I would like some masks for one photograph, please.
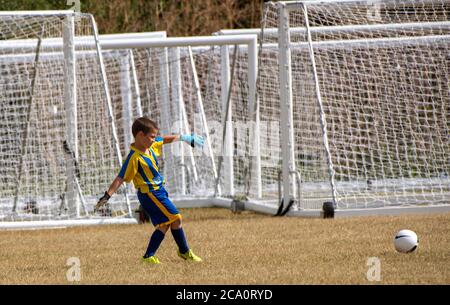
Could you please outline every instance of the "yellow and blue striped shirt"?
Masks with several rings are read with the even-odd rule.
[[[122,178],[126,182],[133,181],[134,186],[142,193],[148,193],[151,191],[160,189],[163,185],[165,181],[161,174],[159,172],[158,162],[157,158],[162,154],[163,138],[158,136],[155,141],[151,146],[148,153],[139,150],[132,144],[130,147],[130,152],[122,166],[122,167],[118,176]]]

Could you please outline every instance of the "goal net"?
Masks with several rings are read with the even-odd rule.
[[[335,201],[340,209],[450,203],[450,131],[449,127],[450,33],[450,0],[345,1],[303,1],[270,3],[266,4],[263,19],[263,47],[260,53],[261,59],[265,64],[260,67],[261,97],[261,109],[276,102],[287,117],[276,114],[292,137],[287,156],[293,156],[282,161],[301,174],[300,194],[295,195],[300,201],[299,207],[305,209],[320,209],[324,201]],[[296,176],[290,173],[289,178],[294,189]]]
[[[207,139],[203,150],[194,149],[181,142],[164,146],[163,155],[158,162],[158,168],[167,181],[165,186],[174,202],[179,206],[212,206],[217,198],[230,198],[237,194],[246,194],[250,197],[263,198],[261,180],[258,170],[260,164],[254,150],[253,134],[255,129],[252,123],[250,111],[255,102],[257,60],[256,35],[220,37],[210,36],[181,38],[155,39],[151,41],[130,41],[117,44],[103,45],[104,62],[112,99],[115,119],[117,123],[122,155],[127,154],[132,141],[131,124],[134,118],[145,115],[157,122],[161,134],[198,133]],[[229,102],[229,129],[224,134],[226,106],[231,82],[232,83]],[[135,196],[131,195],[133,205],[137,203]],[[249,45],[252,50],[249,56]]]
[[[117,169],[121,163],[114,121],[110,114],[106,79],[103,74],[95,23],[91,15],[68,12],[0,12],[0,19],[0,178],[0,222],[33,220],[65,220],[123,216],[131,216],[123,188],[102,212],[92,215],[93,207],[117,174]]]

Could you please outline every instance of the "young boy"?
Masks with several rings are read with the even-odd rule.
[[[155,254],[169,228],[179,248],[178,255],[185,260],[200,262],[203,260],[194,254],[188,246],[184,232],[181,223],[181,215],[175,206],[168,197],[168,193],[164,188],[165,181],[159,172],[157,158],[162,154],[162,145],[178,141],[185,141],[193,147],[198,146],[202,147],[204,143],[204,138],[196,135],[172,135],[160,137],[157,136],[158,130],[156,123],[146,117],[142,117],[135,120],[132,126],[132,133],[136,141],[131,144],[129,153],[118,175],[103,196],[99,200],[96,206],[96,210],[107,202],[124,181],[127,182],[133,181],[134,187],[139,190],[137,194],[141,205],[149,216],[152,223],[156,228],[150,239],[147,250],[142,260],[152,264],[159,264],[160,262]]]

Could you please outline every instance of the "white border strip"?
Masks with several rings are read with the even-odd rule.
[[[399,29],[406,30],[412,30],[416,29],[423,30],[437,29],[450,30],[450,21],[441,21],[439,22],[424,22],[406,23],[384,24],[356,25],[329,26],[311,27],[310,29],[311,33],[323,33],[336,32],[341,33],[359,31],[368,31],[368,32],[384,30],[395,30]],[[213,34],[216,35],[245,35],[252,34],[261,35],[261,28],[254,28],[252,29],[223,29]],[[295,27],[289,29],[290,34],[295,34],[297,33],[304,34],[306,31],[305,27]],[[278,35],[278,28],[265,28],[264,31],[265,34]]]

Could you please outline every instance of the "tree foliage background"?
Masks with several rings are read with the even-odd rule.
[[[62,10],[71,9],[78,6],[82,12],[93,14],[97,22],[100,34],[131,32],[158,31],[166,31],[168,36],[183,36],[208,35],[221,29],[254,28],[259,28],[263,0],[78,0],[0,0],[0,11],[17,10]]]

